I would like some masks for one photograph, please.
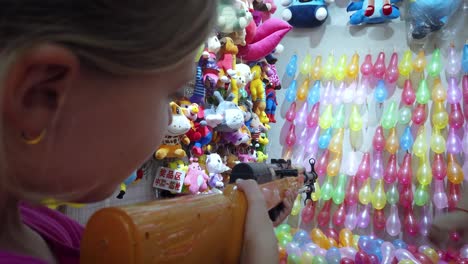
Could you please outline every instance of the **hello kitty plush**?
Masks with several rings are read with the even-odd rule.
[[[216,153],[212,153],[207,156],[206,163],[206,167],[210,177],[209,182],[210,187],[215,188],[222,188],[224,187],[223,176],[220,174],[230,170],[230,168],[226,166],[220,156]]]
[[[188,145],[190,142],[189,138],[185,135],[191,128],[191,124],[188,118],[185,116],[184,111],[181,107],[174,102],[171,102],[170,105],[172,112],[172,122],[168,127],[166,136],[164,138],[162,143],[158,149],[155,154],[155,159],[174,158],[181,158],[186,156],[186,152],[182,148],[181,143]]]
[[[190,160],[191,162],[188,168],[188,171],[184,180],[184,185],[187,186],[190,193],[195,194],[206,191],[208,189],[207,182],[209,180],[209,176],[206,173],[200,166],[198,162],[198,159],[191,158]]]

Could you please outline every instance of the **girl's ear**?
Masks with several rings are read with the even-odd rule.
[[[27,50],[20,54],[7,71],[2,85],[4,89],[3,106],[4,119],[16,129],[33,138],[42,133],[52,122],[60,109],[67,91],[76,80],[80,66],[78,58],[69,50],[63,47],[53,44],[44,44]]]

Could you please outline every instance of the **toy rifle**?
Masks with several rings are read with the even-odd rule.
[[[172,199],[154,201],[130,206],[105,208],[97,212],[90,218],[84,233],[81,246],[81,263],[97,263],[102,264],[129,263],[133,264],[152,263],[192,263],[196,262],[211,263],[239,263],[243,243],[244,225],[247,208],[247,204],[244,194],[232,184],[228,184],[222,194],[213,194],[181,197]],[[308,193],[308,198],[314,190],[313,186],[317,176],[313,168],[315,160],[311,162],[312,172],[299,177],[298,170],[265,164],[247,163],[240,163],[234,167],[230,176],[230,183],[234,183],[237,178],[257,180],[267,203],[267,207],[270,211],[270,217],[274,218],[277,205],[281,204],[286,190],[296,190]],[[284,161],[280,161],[276,164],[284,165]]]

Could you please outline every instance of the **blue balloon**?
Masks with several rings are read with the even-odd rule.
[[[388,92],[385,86],[385,82],[383,80],[379,80],[375,89],[374,93],[374,97],[375,99],[378,103],[382,103],[386,100],[388,96]]]
[[[293,241],[299,245],[301,247],[312,242],[310,237],[308,233],[304,230],[300,229],[301,230],[298,230],[294,236]]]
[[[295,75],[297,68],[297,55],[293,55],[290,59],[290,60],[287,66],[286,71],[287,75],[290,75],[288,76],[293,77]]]
[[[468,73],[468,44],[466,44],[464,45],[462,61],[462,66],[464,73]]]
[[[404,131],[400,139],[400,146],[403,151],[410,151],[414,142],[413,136],[412,135],[410,126],[407,126]]]
[[[320,149],[326,149],[328,146],[331,140],[332,136],[332,128],[329,128],[324,134],[319,137],[318,144]]]
[[[297,86],[297,81],[295,80],[293,80],[291,84],[288,88],[286,92],[286,100],[290,102],[294,102],[296,100]]]
[[[339,264],[341,259],[341,254],[338,248],[334,247],[331,247],[331,248],[327,250],[325,258],[326,258],[328,264]]]
[[[395,249],[401,249],[399,248],[407,249],[408,247],[406,243],[402,240],[401,239],[397,239],[393,241],[393,245],[395,246]]]
[[[318,102],[319,102],[320,98],[320,90],[321,84],[319,80],[316,80],[314,84],[309,93],[308,92],[308,97],[307,99],[308,105],[313,105]]]

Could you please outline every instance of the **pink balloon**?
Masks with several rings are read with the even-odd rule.
[[[459,89],[458,84],[456,78],[450,78],[448,82],[447,97],[447,102],[450,104],[455,104],[460,103],[460,102],[462,98],[462,91]]]
[[[435,179],[442,180],[446,177],[447,173],[447,166],[443,156],[443,154],[434,154],[432,165],[432,173]]]
[[[391,236],[396,236],[400,234],[401,230],[401,224],[398,212],[398,207],[395,205],[391,205],[390,214],[386,222],[386,229],[387,233]]]
[[[385,147],[385,140],[382,126],[378,126],[376,129],[373,139],[372,143],[373,143],[374,150],[379,151],[383,151]]]
[[[382,230],[384,229],[386,225],[386,221],[384,211],[384,209],[378,210],[379,209],[374,209],[373,220],[373,225],[376,230]]]
[[[464,134],[462,142],[463,150],[464,153],[467,154],[468,154],[468,124],[464,126]]]
[[[334,213],[332,219],[333,225],[338,228],[342,227],[344,224],[346,216],[345,203],[341,203],[338,208]]]
[[[454,127],[450,127],[446,145],[447,153],[458,154],[462,152],[462,144],[460,138],[456,135]]]
[[[373,73],[375,78],[379,79],[383,79],[386,71],[385,60],[385,54],[384,52],[380,52],[378,55],[377,59],[373,66]]]
[[[367,228],[370,222],[370,204],[366,204],[368,205],[364,205],[362,209],[358,215],[357,220],[357,225],[358,227],[363,229]]]
[[[306,149],[306,153],[313,154],[317,153],[318,147],[318,141],[320,133],[320,128],[317,124],[315,127],[311,129],[309,127],[309,131],[311,131],[311,133],[309,136],[309,140],[307,143]]]
[[[447,182],[448,186],[448,203],[449,209],[453,209],[453,208],[457,207],[459,200],[460,202],[461,196],[461,188],[460,190],[461,184],[454,184],[449,181]]]
[[[414,124],[418,125],[422,125],[426,122],[427,118],[427,113],[426,104],[417,104],[416,107],[413,112],[412,116],[412,120]]]
[[[299,111],[298,111],[294,120],[296,126],[299,127],[304,127],[306,123],[307,117],[308,106],[307,101],[305,101]]]
[[[345,227],[349,229],[350,230],[354,230],[356,226],[357,222],[357,214],[356,216],[357,208],[357,204],[355,204],[348,207],[347,213],[345,221]]]
[[[396,181],[397,175],[397,165],[396,154],[391,154],[389,157],[386,168],[385,167],[384,174],[384,178],[385,183],[390,184],[394,183]]]
[[[289,147],[293,147],[295,145],[296,141],[295,129],[295,125],[291,123],[288,134],[285,141],[287,146]]]
[[[337,231],[333,228],[328,228],[325,233],[326,236],[335,240],[335,241],[339,241],[339,235]]]
[[[402,164],[399,169],[397,173],[398,178],[400,183],[404,185],[408,185],[411,183],[412,175],[413,175],[412,171],[412,167],[411,162],[412,164],[412,158],[411,153],[407,152],[404,157]]]
[[[391,57],[386,73],[385,77],[385,81],[386,81],[389,83],[395,83],[398,79],[399,75],[398,64],[398,54],[395,52],[394,52]]]
[[[356,181],[357,177],[355,176],[351,176],[346,190],[345,202],[347,206],[349,206],[357,204],[358,199],[358,195],[359,195]]]
[[[363,76],[367,76],[371,74],[373,71],[372,59],[370,54],[367,54],[365,57],[363,64],[362,64],[360,69],[361,73]]]
[[[431,208],[430,209],[429,205],[426,205],[422,207],[423,211],[419,218],[420,220],[419,219],[420,234],[425,237],[427,237],[428,236],[430,227],[431,227],[432,221],[433,220]]]
[[[361,250],[357,252],[355,258],[355,263],[358,264],[372,264],[368,254]]]
[[[404,104],[408,106],[412,106],[415,101],[416,97],[415,91],[413,88],[412,83],[410,79],[407,79],[404,84],[404,86],[403,91],[401,96],[401,100]]]
[[[371,167],[370,162],[370,154],[371,153],[367,152],[365,153],[364,153],[363,157],[356,173],[356,177],[361,181],[363,182],[370,177],[370,168]]]
[[[411,184],[407,185],[403,185],[401,186],[399,203],[403,208],[407,209],[412,207],[414,197],[412,188]]]
[[[357,250],[355,248],[351,247],[341,247],[343,248],[339,248],[340,253],[342,258],[346,258],[355,259],[355,254],[356,256]]]
[[[327,168],[329,161],[329,150],[327,149],[325,149],[320,158],[316,164],[315,169],[318,175],[319,176],[321,177],[325,175],[327,170]]]
[[[382,151],[376,151],[374,154],[374,159],[372,168],[371,173],[371,178],[374,179],[379,180],[377,179],[382,179],[384,170],[383,165]]]
[[[285,144],[286,138],[290,128],[291,122],[290,122],[286,120],[283,125],[280,132],[280,144],[284,146]]]
[[[311,223],[313,219],[315,214],[315,207],[316,203],[314,202],[308,202],[302,211],[301,215],[302,219],[302,223],[303,222],[306,224]]]
[[[412,236],[416,236],[419,233],[420,229],[415,217],[414,214],[412,207],[411,206],[407,208],[404,215],[404,222],[405,232],[410,235]]]
[[[316,127],[318,125],[320,113],[320,102],[316,102],[318,103],[314,104],[308,116],[306,121],[307,123],[307,127],[312,128],[312,127]]]
[[[330,221],[330,213],[332,200],[331,199],[327,201],[326,201],[323,206],[318,215],[317,220],[319,226],[324,227],[328,226]]]
[[[439,209],[442,209],[448,207],[448,199],[447,195],[445,191],[444,181],[443,180],[435,179],[434,182],[434,191],[433,198],[434,206]]]
[[[292,122],[293,122],[296,116],[296,102],[293,102],[290,106],[286,114],[286,117],[285,117],[287,121]]]
[[[306,143],[309,137],[309,129],[306,127],[305,126],[297,137],[299,140],[297,142],[298,145],[303,147],[304,149],[306,144]],[[298,164],[300,164],[299,162]]]
[[[457,104],[452,104],[450,105],[449,124],[456,129],[458,129],[462,127],[464,123],[464,119],[463,114],[461,110],[461,107],[459,103],[455,103]]]
[[[466,102],[468,102],[468,75],[464,75],[463,79],[462,79],[463,99]]]

